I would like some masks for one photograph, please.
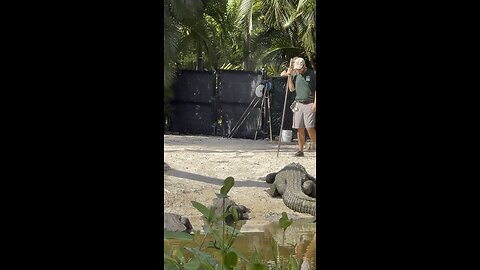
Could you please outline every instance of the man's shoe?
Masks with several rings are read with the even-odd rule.
[[[303,157],[304,155],[303,151],[299,151],[295,153],[294,156],[299,157]]]

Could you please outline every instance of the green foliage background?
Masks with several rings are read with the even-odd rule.
[[[312,0],[164,0],[164,102],[167,116],[169,102],[173,96],[171,86],[175,79],[175,72],[179,69],[206,70],[237,70],[256,71],[264,67],[268,74],[279,74],[286,65],[291,57],[298,56],[304,57],[315,70],[316,58],[316,38],[315,34],[316,22],[316,2]]]

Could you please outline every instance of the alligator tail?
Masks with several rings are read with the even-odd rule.
[[[291,191],[291,190],[287,188],[287,189],[283,195],[283,200],[286,206],[295,211],[298,212],[309,214],[315,217],[316,217],[316,199],[310,197],[302,193],[302,194],[295,193]]]

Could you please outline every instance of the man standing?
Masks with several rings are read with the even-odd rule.
[[[314,72],[306,67],[304,59],[300,57],[294,60],[293,71],[290,66],[287,71],[288,79],[288,87],[291,92],[296,92],[296,98],[295,96],[296,106],[293,116],[293,128],[298,130],[298,142],[299,150],[294,155],[298,157],[304,156],[303,150],[305,143],[305,129],[307,129],[308,135],[316,146],[315,114],[316,106],[316,81]]]

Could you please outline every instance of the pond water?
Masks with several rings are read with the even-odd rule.
[[[310,269],[316,269],[316,223],[312,223],[312,219],[299,219],[293,221],[292,225],[288,227],[283,237],[283,231],[277,222],[262,227],[254,228],[250,227],[245,229],[239,228],[242,234],[236,238],[233,246],[245,256],[249,259],[256,249],[263,263],[272,264],[274,256],[272,254],[272,241],[275,240],[278,251],[277,258],[286,264],[290,255],[296,256],[298,262],[306,258],[310,264]],[[164,247],[166,251],[180,247],[192,247],[199,246],[193,242],[200,243],[203,237],[203,235],[194,238],[194,242],[190,241],[172,240],[164,240]],[[207,250],[212,252],[218,261],[220,261],[220,253],[214,249],[208,248]],[[245,269],[247,265],[243,260],[239,260],[240,269]],[[207,241],[212,240],[207,238]]]

